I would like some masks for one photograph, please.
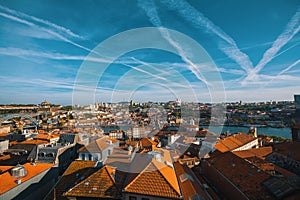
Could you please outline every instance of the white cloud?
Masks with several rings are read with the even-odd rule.
[[[55,38],[73,45],[77,47],[85,50],[89,52],[93,52],[91,49],[90,49],[79,44],[56,32],[56,29],[54,29],[54,30],[48,27],[42,27],[27,20],[19,18],[19,17],[11,15],[1,12],[0,11],[0,16],[11,20],[28,26],[34,28],[36,28],[43,31],[47,33]],[[94,52],[94,53],[98,53],[96,52]]]
[[[38,18],[34,16],[28,15],[24,13],[14,10],[8,8],[0,5],[0,9],[1,9],[6,12],[16,16],[20,18],[24,19],[24,18],[30,21],[32,21],[37,22],[52,28],[57,31],[62,33],[68,36],[80,39],[83,39],[83,37],[62,26],[60,26],[49,21],[39,18]]]
[[[150,21],[154,26],[159,27],[162,36],[176,49],[178,54],[181,56],[182,60],[188,64],[187,66],[189,70],[191,70],[196,77],[207,85],[209,85],[209,84],[206,79],[202,76],[198,69],[198,66],[191,61],[186,54],[185,50],[180,46],[181,45],[174,40],[173,40],[168,30],[161,27],[162,25],[161,21],[158,15],[155,4],[153,1],[148,1],[138,0],[138,5],[143,9],[144,9]]]
[[[275,58],[278,54],[277,54],[281,49],[284,46],[300,31],[300,23],[299,25],[300,19],[300,9],[299,7],[297,11],[295,14],[291,19],[287,25],[285,29],[278,37],[274,42],[271,48],[268,49],[264,54],[262,58],[253,70],[251,70],[247,77],[246,77],[244,82],[255,79],[255,76],[263,69],[265,65]]]
[[[169,9],[175,10],[185,19],[190,22],[196,27],[212,35],[216,35],[220,41],[220,49],[230,58],[240,65],[241,68],[248,72],[253,68],[253,65],[247,54],[243,53],[238,47],[234,40],[228,35],[219,27],[217,26],[200,12],[194,8],[188,3],[183,0],[163,0],[162,2],[167,5]]]
[[[300,63],[300,59],[294,62],[294,63],[290,65],[286,68],[280,72],[279,72],[275,78],[278,76],[279,76],[285,73],[291,69],[296,66]]]

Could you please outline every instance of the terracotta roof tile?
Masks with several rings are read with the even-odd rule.
[[[245,133],[238,133],[220,140],[218,140],[218,143],[214,145],[215,148],[220,151],[223,152],[231,151],[240,147],[254,140],[255,138],[251,135],[249,135]]]
[[[10,133],[0,133],[0,137],[4,137]]]
[[[54,197],[61,200],[67,200],[67,198],[63,196],[64,191],[65,192],[74,186],[85,178],[89,176],[97,170],[99,169],[94,167],[96,163],[95,161],[90,161],[74,160],[70,165],[64,173],[59,181],[55,187],[47,197],[47,200],[54,199]]]
[[[19,179],[23,182],[22,183],[45,171],[49,169],[54,165],[52,164],[46,164],[38,163],[34,165],[29,164],[31,163],[27,163],[23,165],[25,168],[27,172],[27,175],[21,178],[17,178],[12,177],[9,171],[6,172],[2,174],[0,174],[0,194],[2,194],[10,190],[18,185],[16,182]]]
[[[52,139],[57,138],[58,139],[60,137],[59,134],[50,134],[52,135],[46,134],[39,134],[34,137],[35,139],[46,140],[50,141]]]
[[[263,158],[271,153],[272,153],[272,147],[263,147],[259,148],[251,149],[239,151],[233,151],[234,154],[242,158],[255,157],[255,156],[258,157]]]
[[[107,140],[109,140],[113,143],[119,142],[118,141],[118,140],[113,138],[107,137]]]
[[[136,176],[125,188],[125,192],[148,195],[163,197],[174,198],[181,198],[181,193],[179,187],[174,169],[170,166],[166,166],[162,167],[163,163],[159,163],[157,160],[152,160],[141,173]]]
[[[17,144],[34,144],[38,145],[43,144],[48,144],[49,142],[45,140],[35,139],[31,139],[33,140],[28,140],[16,143]]]
[[[9,170],[15,166],[0,166],[0,169],[2,172],[3,173],[8,170]]]
[[[210,164],[212,166],[217,169],[232,182],[241,190],[251,199],[272,199],[271,196],[261,184],[272,176],[264,172],[243,159],[230,152],[220,154],[216,154],[216,156],[212,157],[207,160]]]
[[[186,166],[187,165],[182,165],[178,162],[176,162],[175,161],[174,166],[176,170],[177,177],[178,177],[182,192],[183,196],[185,200],[190,200],[190,198],[194,195],[199,195],[206,199],[210,199],[209,198],[204,191],[203,192],[202,186],[198,179],[191,170],[191,169]]]
[[[71,197],[84,197],[105,198],[109,198],[120,199],[121,197],[121,191],[117,186],[115,183],[114,176],[113,178],[114,169],[107,166],[104,166],[104,167],[100,169],[96,172],[91,175],[87,178],[82,181],[78,184],[73,187],[63,195]]]
[[[158,145],[156,144],[158,143],[148,138],[143,138],[139,141],[139,145],[143,148],[144,147],[150,147]]]
[[[1,156],[0,155],[0,160],[7,160],[11,158],[10,154],[5,155]]]

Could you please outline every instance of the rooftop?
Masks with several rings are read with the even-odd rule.
[[[145,147],[143,146],[148,146],[157,145],[157,142],[154,141],[148,138],[142,138],[139,142],[140,146]]]
[[[25,168],[27,172],[27,176],[26,174],[25,176],[20,178],[16,178],[12,177],[9,171],[3,172],[5,173],[0,174],[0,194],[2,194],[10,190],[18,185],[16,181],[20,179],[22,183],[25,182],[39,174],[49,169],[54,165],[52,164],[48,164],[36,163],[35,165],[29,164],[31,163],[27,163],[23,165]],[[15,166],[7,166],[4,168],[9,169],[9,167],[13,168]],[[4,169],[2,165],[1,167],[3,169]],[[1,181],[4,180],[6,181]]]
[[[262,185],[262,183],[270,178],[271,176],[256,167],[243,159],[237,156],[231,152],[227,152],[225,153],[221,153],[219,154],[215,153],[215,156],[208,159],[207,161],[215,168],[219,171],[225,176],[241,190],[246,195],[251,199],[273,199],[270,195]]]
[[[273,145],[273,151],[280,154],[284,155],[290,158],[295,160],[300,161],[300,142],[285,142],[281,143],[278,143]]]
[[[65,192],[64,196],[73,197],[86,197],[103,198],[107,198],[120,199],[121,197],[121,188],[118,187],[115,182],[115,168],[112,168],[108,166],[105,166],[100,169],[70,189],[69,191]]]
[[[96,163],[95,161],[90,161],[74,160],[70,165],[64,173],[59,181],[55,187],[47,197],[47,199],[54,199],[54,196],[59,199],[63,200],[67,200],[67,198],[62,194],[65,192],[87,177],[93,173],[98,169],[94,167]]]
[[[272,147],[268,146],[269,147],[264,147],[251,149],[239,151],[233,151],[233,153],[241,158],[257,157],[265,159],[263,158],[268,155],[273,152]]]
[[[218,140],[218,143],[214,145],[215,148],[220,151],[223,152],[231,151],[240,147],[256,139],[256,138],[251,135],[244,133],[238,133],[227,137],[223,139]]]
[[[27,140],[20,142],[16,142],[16,144],[33,144],[37,145],[44,144],[48,144],[48,141],[39,139],[33,139],[31,140]]]
[[[179,187],[174,169],[171,167],[166,165],[162,167],[163,163],[159,163],[157,160],[152,160],[141,173],[136,176],[125,188],[125,192],[132,193],[147,195],[163,197],[174,198],[181,198],[181,193]]]
[[[189,168],[185,165],[180,164],[179,162],[175,162],[174,165],[180,186],[181,186],[182,193],[185,200],[190,200],[192,197],[197,195],[203,197],[201,198],[209,199],[209,198],[205,192],[203,191],[202,186],[198,179],[191,170],[190,168]]]
[[[113,143],[112,139],[107,137],[104,137],[97,139],[93,141],[86,146],[82,147],[77,151],[81,152],[101,152],[105,149],[110,146],[110,143]]]
[[[61,136],[58,134],[49,134],[51,135],[47,134],[39,134],[34,137],[35,139],[44,140],[50,141],[52,139],[57,139]]]

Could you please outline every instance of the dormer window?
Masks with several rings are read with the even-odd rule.
[[[45,157],[46,155],[46,153],[45,152],[41,152],[40,155],[41,157]]]

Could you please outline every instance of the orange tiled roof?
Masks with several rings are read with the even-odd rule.
[[[14,167],[15,166],[0,166],[0,171],[1,169],[2,173]]]
[[[245,133],[239,133],[225,138],[221,140],[218,140],[218,143],[214,145],[215,148],[220,151],[223,152],[231,151],[240,147],[254,140],[255,138],[251,135],[249,135]]]
[[[34,137],[35,139],[46,140],[50,141],[51,139],[55,138],[59,138],[59,134],[50,134],[52,135],[44,134],[39,134]]]
[[[27,163],[23,165],[27,171],[27,175],[21,178],[17,178],[12,177],[9,171],[6,172],[2,174],[0,174],[0,194],[2,194],[10,190],[18,185],[16,182],[19,179],[23,182],[22,183],[45,171],[49,169],[54,165],[52,164],[37,163],[35,166],[30,164],[31,163]]]
[[[87,178],[76,185],[64,194],[65,196],[70,197],[84,197],[105,198],[112,198],[117,199],[121,198],[121,191],[117,186],[115,183],[114,176],[113,178],[114,169],[110,167],[106,166],[104,166],[96,172],[91,175]]]
[[[62,200],[67,200],[67,198],[62,194],[65,192],[70,188],[76,185],[76,183],[80,182],[81,181],[83,177],[87,177],[93,173],[98,169],[94,167],[96,163],[95,161],[91,161],[75,160],[70,165],[64,173],[59,181],[53,190],[49,194],[46,199],[48,200],[56,198]]]
[[[15,145],[20,143],[16,141],[11,141],[10,143],[9,141],[9,146]]]
[[[186,200],[190,200],[190,197],[191,199],[193,195],[197,195],[198,194],[205,198],[205,199],[209,199],[209,198],[203,190],[201,185],[198,179],[193,173],[190,168],[189,169],[186,165],[182,165],[178,162],[176,162],[175,161],[174,166],[176,170],[176,173],[179,180],[178,180],[180,184],[184,199]]]
[[[1,156],[0,155],[0,160],[7,160],[11,158],[10,154],[5,155]]]
[[[108,137],[105,139],[109,140],[113,143],[119,142],[117,141],[119,140],[112,138]]]
[[[125,188],[125,192],[132,193],[147,195],[162,197],[175,198],[181,198],[181,193],[178,184],[174,169],[169,166],[162,167],[163,164],[155,160],[152,160],[141,173],[134,178]]]
[[[251,149],[239,151],[233,151],[234,154],[242,158],[256,157],[263,158],[271,153],[272,153],[272,147],[263,147],[259,148]]]
[[[33,144],[37,145],[44,144],[48,144],[48,141],[38,139],[34,139],[32,140],[28,140],[17,143],[18,144]]]
[[[142,138],[139,142],[140,145],[144,147],[147,146],[157,145],[157,142],[150,140],[152,139],[146,138]]]
[[[0,137],[4,137],[10,133],[0,133]]]
[[[76,160],[72,162],[64,173],[63,176],[67,176],[74,173],[74,172],[78,172],[77,171],[82,169],[94,167],[94,166],[96,163],[96,161],[88,161],[80,160]]]

